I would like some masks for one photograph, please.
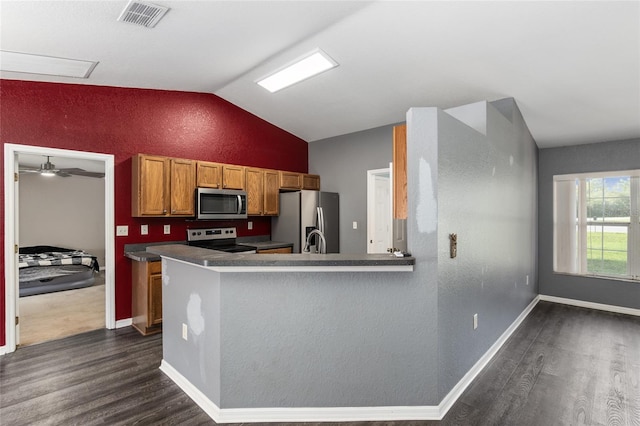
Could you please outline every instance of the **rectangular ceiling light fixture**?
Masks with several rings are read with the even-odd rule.
[[[323,72],[338,66],[336,62],[320,49],[315,50],[294,62],[273,73],[268,76],[255,82],[272,93],[319,74]]]
[[[70,59],[7,51],[0,51],[0,70],[3,71],[68,77],[81,78],[88,78],[91,73],[97,64],[97,62]]]

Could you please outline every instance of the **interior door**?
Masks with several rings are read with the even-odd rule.
[[[392,235],[391,222],[392,197],[390,171],[389,169],[381,169],[368,172],[368,196],[367,207],[368,211],[367,238],[367,253],[385,253],[392,246],[391,235]]]

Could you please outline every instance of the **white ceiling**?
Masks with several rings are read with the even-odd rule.
[[[99,62],[89,79],[80,79],[2,72],[0,78],[203,92],[215,94],[310,142],[320,139],[403,121],[407,110],[415,105],[447,108],[483,100],[515,97],[539,148],[640,137],[640,1],[497,1],[493,2],[423,1],[348,2],[344,1],[153,1],[172,8],[154,29],[116,21],[128,1],[1,1],[0,6],[0,49]],[[328,53],[340,67],[271,95],[254,81],[317,47]]]

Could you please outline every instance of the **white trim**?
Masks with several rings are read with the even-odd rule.
[[[20,153],[84,159],[104,162],[105,170],[105,268],[105,320],[106,328],[112,329],[116,327],[115,314],[115,252],[114,166],[114,158],[113,154],[107,154],[25,145],[6,143],[4,147],[4,161],[5,169],[4,173],[5,187],[4,199],[5,225],[5,308],[6,315],[5,322],[5,353],[16,351],[16,340],[14,322],[17,298],[15,286],[10,284],[16,282],[14,245],[16,244],[15,225],[17,206],[7,200],[15,200],[14,173],[18,172],[15,165],[15,155]]]
[[[281,407],[271,408],[221,409],[168,363],[163,359],[159,369],[173,381],[201,408],[217,423],[264,422],[312,422],[335,421],[416,420],[434,420],[439,419],[439,410],[437,406],[410,406],[370,407]]]
[[[559,175],[553,175],[553,181],[571,180],[587,178],[618,177],[621,176],[640,176],[640,169],[633,169],[631,170],[614,170],[599,172],[590,172],[578,173]]]
[[[11,352],[10,350],[9,352],[7,345],[3,346],[0,346],[0,356],[4,355]]]
[[[539,300],[562,304],[593,309],[636,316],[640,316],[640,309],[631,308],[618,306],[585,301],[558,297],[547,295],[539,295]]]
[[[115,328],[117,329],[126,327],[132,325],[132,318],[128,318],[126,319],[116,320],[114,329]]]
[[[442,400],[439,405],[440,419],[442,419],[457,400],[477,376],[488,364],[508,339],[530,313],[540,300],[540,296],[536,296],[533,300],[520,314],[515,320],[503,333],[498,339],[485,353]]]

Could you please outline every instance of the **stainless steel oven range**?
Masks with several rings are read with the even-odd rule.
[[[234,226],[229,228],[219,228],[187,229],[187,244],[191,246],[210,249],[232,253],[243,253],[245,254],[256,253],[256,248],[249,245],[239,244],[236,242],[237,236],[237,231]]]

